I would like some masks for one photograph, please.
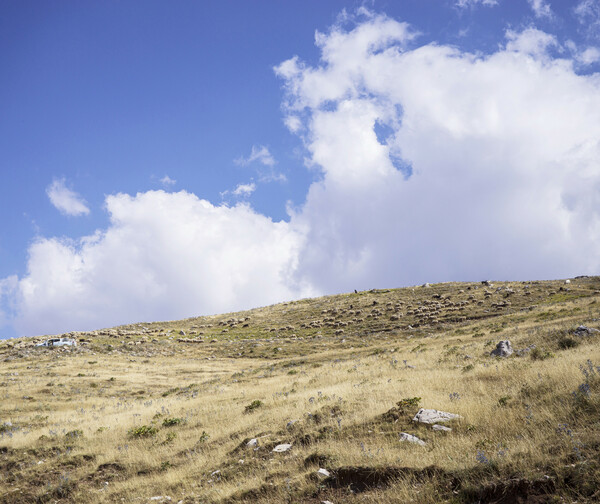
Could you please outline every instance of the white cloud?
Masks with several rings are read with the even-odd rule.
[[[536,17],[540,18],[543,17],[551,18],[553,15],[551,8],[549,4],[543,0],[527,0]]]
[[[321,169],[323,180],[312,185],[305,204],[292,218],[293,225],[302,225],[307,237],[298,260],[297,276],[324,292],[449,280],[487,278],[550,278],[597,271],[600,266],[600,121],[600,84],[596,77],[576,75],[571,61],[551,58],[548,50],[559,45],[554,37],[536,29],[507,33],[507,46],[487,56],[466,53],[451,47],[430,44],[406,51],[401,34],[409,32],[402,24],[377,15],[346,33],[336,28],[318,40],[323,56],[319,66],[309,66],[296,57],[280,65],[277,74],[285,80],[287,114],[303,115],[306,143],[312,163]],[[392,130],[384,146],[378,141],[373,127],[382,123]],[[398,34],[390,47],[390,33]],[[373,35],[369,38],[359,37],[359,32]]]
[[[86,204],[85,200],[75,192],[66,187],[64,178],[62,179],[56,179],[47,187],[46,192],[53,206],[59,210],[63,214],[73,216],[88,215],[90,211]]]
[[[507,51],[511,51],[523,53],[527,55],[534,56],[538,58],[546,56],[550,47],[560,47],[555,37],[535,28],[528,28],[519,33],[512,30],[507,30],[506,33],[507,42],[506,47]]]
[[[176,184],[176,180],[172,179],[167,175],[164,176],[164,177],[160,179],[160,182],[164,185],[162,186],[169,187],[173,186]]]
[[[600,50],[596,47],[589,47],[576,56],[579,62],[585,65],[589,65],[600,61]]]
[[[308,160],[321,177],[310,188],[303,203],[290,208],[290,222],[276,222],[255,212],[249,205],[215,206],[186,192],[168,194],[161,191],[107,197],[106,204],[111,220],[107,229],[80,240],[40,239],[30,247],[27,274],[10,283],[12,322],[24,334],[106,326],[127,321],[171,319],[205,313],[229,311],[307,295],[451,280],[556,278],[597,272],[600,266],[600,83],[596,75],[577,75],[574,58],[554,57],[548,49],[559,46],[555,37],[534,29],[507,33],[507,44],[488,56],[463,52],[457,48],[433,44],[408,49],[406,42],[414,37],[409,26],[379,15],[369,15],[349,31],[337,26],[316,38],[322,57],[315,67],[294,58],[276,67],[286,89],[284,115],[297,117]],[[377,128],[385,128],[385,141],[375,133]]]
[[[259,145],[258,146],[254,145],[251,150],[251,154],[247,158],[241,157],[234,160],[235,163],[239,165],[244,166],[248,165],[256,161],[266,166],[273,166],[277,163],[267,147]]]
[[[186,192],[170,193],[152,191],[132,196],[122,194],[106,197],[106,207],[110,215],[110,225],[106,231],[78,240],[69,241],[56,238],[40,239],[30,247],[27,274],[12,286],[17,312],[13,322],[20,334],[52,333],[77,329],[93,329],[130,321],[171,319],[254,307],[300,296],[312,292],[297,285],[290,278],[301,237],[284,222],[275,222],[255,212],[248,205],[215,206]]]
[[[473,7],[479,4],[486,6],[494,6],[498,5],[498,0],[457,0],[455,5],[460,8]]]
[[[256,187],[257,186],[253,183],[248,183],[250,184],[240,184],[234,189],[232,193],[236,196],[247,196],[251,194],[255,191]]]
[[[589,34],[597,38],[600,34],[599,30],[600,26],[600,0],[583,0],[578,3],[574,9],[575,14],[581,24],[586,26]]]

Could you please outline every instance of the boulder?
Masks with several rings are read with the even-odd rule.
[[[413,419],[413,421],[423,423],[430,424],[434,424],[440,422],[446,422],[460,417],[460,415],[436,410],[434,409],[427,409],[421,408],[417,413]]]
[[[499,342],[494,350],[490,352],[490,356],[503,357],[508,357],[513,353],[513,349],[510,340],[504,340]]]
[[[449,432],[453,430],[449,427],[441,425],[435,424],[431,427],[434,431],[438,431]]]
[[[421,446],[425,446],[426,443],[422,440],[415,436],[403,432],[401,433],[400,434],[400,441],[403,442],[408,442],[420,445]]]

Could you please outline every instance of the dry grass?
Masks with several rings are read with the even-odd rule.
[[[559,282],[497,284],[490,288],[475,284],[441,284],[423,288],[358,293],[278,305],[249,312],[171,322],[136,325],[76,335],[84,343],[74,350],[31,349],[23,339],[0,345],[0,503],[73,502],[81,503],[150,502],[153,496],[171,496],[173,502],[381,502],[490,502],[519,493],[534,502],[592,502],[598,499],[600,435],[600,335],[576,336],[571,332],[580,324],[598,328],[600,278],[583,278],[566,285]],[[419,397],[421,406],[460,414],[448,434],[412,422],[417,405],[385,415],[403,398]],[[499,339],[509,339],[517,350],[535,345],[536,349],[503,360],[488,356]],[[399,432],[411,433],[426,441],[425,447],[399,441]],[[321,466],[331,471],[334,477],[321,482],[314,474]],[[292,442],[289,453],[272,453],[273,446]],[[258,450],[245,446],[250,438],[258,438]],[[202,339],[203,343],[189,343],[183,339]],[[370,481],[358,468],[368,468]]]

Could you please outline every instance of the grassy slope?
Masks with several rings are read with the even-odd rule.
[[[172,322],[138,324],[77,335],[82,343],[77,349],[53,350],[31,348],[32,340],[0,342],[0,503],[61,502],[150,502],[151,496],[171,496],[174,502],[323,502],[513,502],[517,493],[530,502],[592,502],[599,499],[600,405],[600,335],[577,336],[572,332],[579,324],[600,327],[600,277],[564,281],[494,283],[493,287],[453,283],[333,296],[282,304],[246,312]],[[440,433],[411,421],[419,406],[395,407],[401,399],[418,397],[420,406],[461,414],[451,433]],[[515,349],[536,348],[507,359],[493,359],[488,354],[500,339],[510,339]],[[427,442],[425,447],[399,442],[399,432],[411,432]],[[289,453],[272,453],[273,446],[286,442],[293,445]],[[334,475],[323,482],[314,475],[321,466]],[[258,438],[258,450],[244,446],[249,438]]]

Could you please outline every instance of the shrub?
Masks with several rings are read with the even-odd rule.
[[[169,427],[177,425],[183,423],[183,419],[173,417],[175,418],[165,418],[161,424],[165,427]]]
[[[254,411],[263,405],[262,401],[258,400],[253,400],[249,405],[245,406],[245,413],[250,413]]]
[[[76,438],[83,437],[83,431],[79,429],[75,429],[75,430],[70,431],[65,434],[65,437],[70,438]]]
[[[530,356],[532,360],[543,360],[554,357],[554,354],[553,354],[547,350],[542,348],[537,347],[533,349],[532,349],[530,353]]]
[[[558,344],[559,348],[564,350],[577,347],[580,343],[580,342],[570,337],[566,336],[561,338],[558,342]]]
[[[129,438],[141,438],[152,437],[156,435],[159,430],[153,426],[143,425],[142,426],[131,428],[128,432]]]

